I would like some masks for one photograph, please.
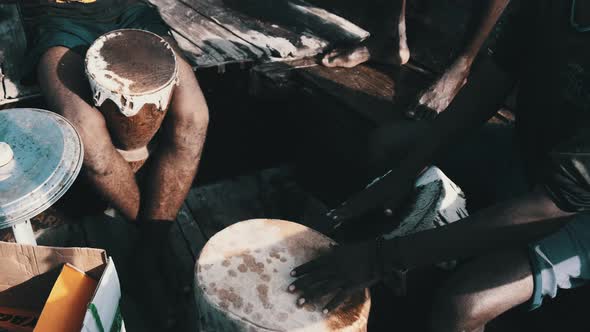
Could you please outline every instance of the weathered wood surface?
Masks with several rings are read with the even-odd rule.
[[[158,7],[161,16],[173,31],[185,38],[214,60],[216,65],[221,65],[233,62],[242,62],[253,61],[262,57],[264,54],[262,50],[235,35],[228,30],[204,16],[185,4],[175,0],[150,0],[151,3]],[[199,54],[195,54],[197,61],[196,66],[206,66],[211,65],[208,58],[201,62]]]
[[[327,68],[309,60],[301,60],[288,62],[261,64],[252,68],[252,93],[261,94],[265,91],[271,91],[275,95],[281,95],[280,90],[285,89],[291,93],[297,89],[309,92],[318,91],[334,99],[334,101],[344,105],[375,125],[398,121],[404,117],[403,112],[416,101],[416,95],[436,78],[432,73],[408,66],[397,67],[375,66],[365,64],[352,68]],[[501,124],[510,124],[514,122],[514,117],[510,110],[511,103],[509,99],[506,107],[502,108],[489,122]]]
[[[209,185],[193,189],[186,201],[188,208],[206,237],[209,238],[222,229],[239,221],[260,218],[267,218],[288,220],[300,223],[312,228],[323,228],[318,223],[323,221],[317,217],[327,212],[327,208],[295,183],[293,174],[286,168],[277,168],[262,171],[254,174],[235,177]]]
[[[0,4],[0,105],[20,100],[21,99],[38,95],[38,90],[36,87],[24,86],[19,82],[23,67],[23,62],[26,49],[26,39],[18,10],[16,4]]]
[[[203,51],[203,50],[186,38],[180,33],[176,31],[171,29],[171,33],[173,37],[182,51],[184,55],[195,71],[198,68],[205,68],[217,66],[219,62],[215,58],[208,54]]]
[[[271,4],[266,2],[254,3],[256,8],[261,10],[259,16],[257,11],[250,11],[252,4],[233,1],[215,0],[149,0],[158,8],[161,15],[179,40],[180,47],[188,54],[188,58],[198,67],[206,67],[231,63],[256,61],[291,60],[314,56],[326,50],[330,43],[339,43],[345,41],[349,43],[359,42],[369,35],[366,31],[344,19],[319,8],[300,1],[278,1]],[[270,9],[280,9],[282,15],[264,15]]]
[[[426,84],[427,77],[407,68],[387,67],[375,67],[364,64],[353,68],[329,68],[306,61],[263,64],[256,66],[252,69],[254,92],[260,91],[280,89],[289,84],[289,88],[293,88],[307,91],[311,93],[319,92],[344,105],[351,110],[359,113],[366,119],[375,124],[399,120],[402,115],[401,111],[394,106],[408,102],[408,98]]]
[[[272,59],[299,58],[312,56],[317,54],[323,50],[327,45],[326,41],[314,35],[304,31],[300,34],[278,24],[271,24],[249,16],[239,11],[226,7],[223,0],[180,0],[185,4],[200,13],[210,18],[237,36],[265,52],[265,56]]]

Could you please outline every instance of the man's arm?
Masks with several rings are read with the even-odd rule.
[[[542,187],[513,200],[490,207],[457,222],[443,227],[385,241],[383,248],[385,264],[389,263],[408,268],[424,266],[443,261],[476,256],[495,249],[521,247],[525,244],[555,231],[563,225],[574,214],[560,210]]]
[[[442,114],[431,123],[427,130],[424,130],[421,137],[415,141],[408,151],[413,151],[406,159],[400,162],[393,155],[387,163],[392,166],[392,171],[365,190],[352,197],[344,204],[331,213],[331,217],[340,221],[355,219],[376,208],[394,210],[412,189],[416,176],[439,155],[443,153],[454,143],[466,138],[471,131],[478,128],[496,113],[514,86],[514,79],[495,65],[489,56],[485,56],[475,67],[472,78],[450,106],[450,111]]]
[[[403,270],[460,258],[472,257],[496,249],[505,249],[521,247],[533,240],[555,231],[571,218],[572,213],[561,211],[541,187],[532,192],[514,200],[488,208],[472,216],[446,226],[385,241],[381,244],[377,239],[360,243],[346,244],[334,248],[329,253],[294,269],[291,274],[298,279],[289,286],[289,292],[299,292],[298,304],[316,300],[335,291],[335,297],[325,306],[325,312],[331,311],[352,293],[369,286],[383,278],[391,267]]]
[[[484,43],[508,4],[510,0],[488,0],[485,5],[485,9],[481,14],[479,18],[479,23],[460,54],[436,81],[418,97],[418,102],[416,107],[410,109],[405,113],[411,118],[418,119],[423,119],[432,118],[445,111],[465,83],[469,75],[473,63]]]

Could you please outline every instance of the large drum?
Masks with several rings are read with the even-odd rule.
[[[95,105],[103,114],[115,146],[126,160],[131,163],[134,170],[138,170],[150,154],[150,143],[159,129],[169,106],[174,89],[178,82],[178,68],[174,51],[164,39],[157,35],[147,31],[131,29],[123,29],[110,32],[98,38],[88,50],[85,61],[86,72],[91,88]]]
[[[370,305],[370,298],[368,290],[361,291],[348,299],[344,305],[326,316],[320,311],[330,298],[324,299],[316,305],[308,304],[299,308],[296,303],[298,295],[287,292],[287,288],[295,280],[289,275],[292,269],[316,257],[328,248],[333,241],[320,233],[301,225],[287,221],[258,219],[237,223],[223,230],[210,239],[204,247],[196,264],[195,291],[202,330],[231,332],[238,331],[304,331],[312,332],[329,331],[366,331]]]

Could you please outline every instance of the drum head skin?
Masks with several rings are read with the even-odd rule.
[[[320,311],[330,298],[322,299],[318,305],[306,304],[303,308],[296,305],[298,295],[287,292],[288,286],[295,280],[289,275],[292,269],[316,257],[327,249],[333,241],[320,233],[299,224],[279,220],[257,219],[237,223],[218,233],[209,240],[202,251],[196,265],[196,298],[205,330],[234,331],[365,331],[370,307],[370,299],[368,290],[362,291],[349,298],[346,304],[327,316]]]
[[[12,151],[13,159],[7,164],[0,167],[0,228],[5,228],[26,220],[42,212],[58,200],[69,188],[77,176],[81,168],[83,160],[83,148],[81,139],[75,129],[65,118],[52,112],[39,109],[21,108],[0,111],[0,142],[6,142]]]
[[[161,88],[174,79],[175,67],[175,56],[173,50],[163,38],[147,31],[130,29],[113,31],[98,38],[88,50],[87,67],[96,82],[111,90],[132,95],[150,93]]]
[[[134,29],[123,29],[112,31],[99,37],[91,46],[87,52],[85,61],[86,71],[94,96],[95,105],[100,107],[107,98],[115,103],[126,116],[134,116],[143,105],[150,103],[155,104],[160,108],[165,108],[171,96],[172,88],[177,84],[177,66],[175,53],[170,45],[161,37],[151,32]]]

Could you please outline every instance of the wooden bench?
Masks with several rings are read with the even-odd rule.
[[[293,60],[312,57],[323,52],[334,44],[353,44],[363,40],[370,36],[368,32],[346,20],[327,11],[300,0],[281,1],[250,1],[258,6],[254,11],[235,0],[235,6],[229,7],[223,0],[149,0],[153,5],[157,7],[164,21],[169,25],[172,34],[195,69],[217,67],[221,72],[226,64],[252,64],[266,62]],[[0,5],[0,91],[0,105],[11,103],[39,95],[38,87],[24,86],[19,82],[23,67],[22,61],[26,54],[27,42],[18,6],[13,3]],[[273,15],[272,12],[280,2],[280,11],[285,15]]]

